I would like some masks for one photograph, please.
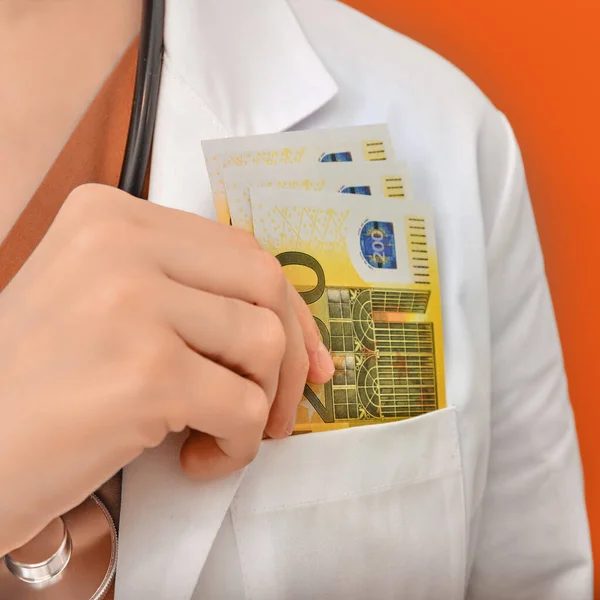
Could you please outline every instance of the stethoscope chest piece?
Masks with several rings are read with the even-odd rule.
[[[100,600],[106,596],[114,577],[117,553],[117,538],[114,523],[106,508],[96,496],[92,495],[80,505],[59,519],[55,520],[29,543],[4,558],[0,563],[0,596],[12,600]]]

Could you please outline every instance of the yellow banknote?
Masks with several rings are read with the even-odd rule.
[[[281,190],[322,191],[365,196],[378,196],[393,199],[412,198],[407,170],[404,165],[392,160],[375,162],[323,164],[322,163],[293,166],[260,167],[250,168],[226,169],[223,174],[223,178],[232,224],[249,232],[253,231],[250,196],[252,187],[271,187]]]
[[[230,224],[230,216],[223,176],[224,170],[239,167],[320,164],[327,164],[343,162],[358,163],[393,159],[394,155],[387,125],[366,125],[324,130],[291,131],[282,133],[202,141],[202,145],[218,219],[221,223]]]
[[[357,196],[320,192],[282,191],[267,187],[255,187],[251,197],[255,236],[265,250],[278,257],[287,275],[309,306],[334,360],[335,372],[331,382],[323,386],[307,385],[299,410],[295,433],[302,433],[398,420],[426,413],[445,406],[442,323],[438,267],[432,213],[426,205],[412,200],[394,202],[374,196],[367,201]]]

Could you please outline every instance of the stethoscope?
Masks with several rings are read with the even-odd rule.
[[[134,96],[124,159],[118,188],[136,197],[141,196],[147,172],[156,119],[160,79],[162,67],[165,0],[144,0]]]
[[[15,600],[100,600],[105,597],[113,580],[116,566],[117,544],[116,528],[107,509],[96,495],[91,495],[80,505],[68,513],[54,520],[30,542],[0,560],[0,597]],[[148,169],[157,112],[159,87],[162,67],[165,0],[144,0],[133,101],[125,152],[118,187],[131,195],[141,197]]]

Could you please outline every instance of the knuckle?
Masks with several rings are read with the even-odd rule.
[[[255,344],[261,351],[266,362],[269,363],[275,362],[280,363],[285,352],[287,341],[284,326],[278,316],[272,311],[268,309],[262,309],[260,319],[257,320],[258,328],[258,332],[255,339]]]
[[[296,358],[293,362],[293,368],[297,370],[298,376],[301,377],[305,381],[309,371],[310,363],[308,355],[305,349],[302,349],[300,356]]]
[[[164,419],[154,418],[146,418],[138,425],[139,433],[136,440],[140,449],[154,448],[160,445],[167,435],[172,431],[174,431],[169,425],[168,421]]]
[[[157,446],[170,431],[180,431],[185,424],[185,408],[180,394],[174,393],[176,389],[175,383],[181,374],[177,370],[177,364],[173,349],[173,344],[163,335],[146,335],[137,339],[125,352],[115,373],[115,381],[125,410],[129,412],[136,434],[133,438],[145,448]]]
[[[68,195],[64,204],[66,208],[74,209],[81,207],[82,203],[87,204],[95,203],[98,198],[101,186],[99,184],[89,183],[85,183],[74,188]]]
[[[266,297],[275,300],[278,304],[287,299],[287,294],[288,284],[282,268],[277,258],[266,252],[262,251],[259,255],[259,269],[263,282],[263,289]]]
[[[301,380],[302,382],[306,382],[308,373],[309,371],[310,363],[308,355],[304,347],[303,347],[297,351],[292,352],[286,360],[283,367],[288,375],[295,380]]]
[[[250,464],[254,461],[258,454],[259,449],[259,445],[256,445],[249,449],[242,459],[242,460],[245,465],[246,466]]]
[[[132,221],[130,211],[122,209],[132,197],[120,190],[106,185],[92,183],[80,185],[69,193],[55,220],[63,226],[74,229],[78,232],[83,231],[90,233],[96,232],[95,226],[106,227],[105,233],[111,227],[116,227],[120,223],[125,224],[128,220]],[[119,231],[118,227],[112,234],[111,238]]]
[[[101,211],[106,211],[107,203],[103,200],[110,188],[101,184],[91,183],[86,183],[75,188],[70,192],[66,199],[60,212],[61,215],[71,217],[77,220],[85,219],[92,215],[96,215]]]
[[[143,343],[138,343],[132,351],[127,367],[129,380],[135,394],[157,399],[169,396],[168,392],[176,376],[177,362],[177,345],[171,341],[168,336],[158,333],[153,336],[147,336]]]
[[[256,443],[243,448],[235,458],[237,466],[237,468],[242,468],[252,463],[255,459],[257,457],[260,446],[260,444]]]
[[[113,274],[99,286],[100,289],[94,294],[96,304],[103,314],[111,315],[115,313],[136,313],[143,304],[146,293],[143,291],[145,286],[139,277],[126,276],[125,274]]]
[[[269,416],[269,401],[263,389],[252,381],[246,380],[246,388],[243,399],[243,405],[242,412],[246,426],[258,431],[262,432]]]
[[[252,249],[256,248],[260,248],[260,246],[253,234],[246,231],[238,227],[228,227],[234,239],[237,244],[243,247]]]
[[[77,228],[74,234],[71,238],[71,249],[77,256],[101,253],[106,253],[110,248],[114,248],[115,244],[123,234],[123,226],[109,219],[95,220],[89,219],[85,219]]]

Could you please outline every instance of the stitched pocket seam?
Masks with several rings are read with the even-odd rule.
[[[329,497],[322,497],[306,501],[286,503],[279,504],[249,511],[238,509],[239,502],[236,498],[232,504],[232,509],[237,515],[242,516],[278,512],[292,508],[301,507],[307,507],[319,504],[324,504],[372,495],[372,494],[384,492],[398,488],[400,489],[437,479],[442,479],[456,474],[461,475],[461,470],[460,465],[456,465],[451,469],[438,472],[423,477],[406,480],[362,490],[353,491]]]

